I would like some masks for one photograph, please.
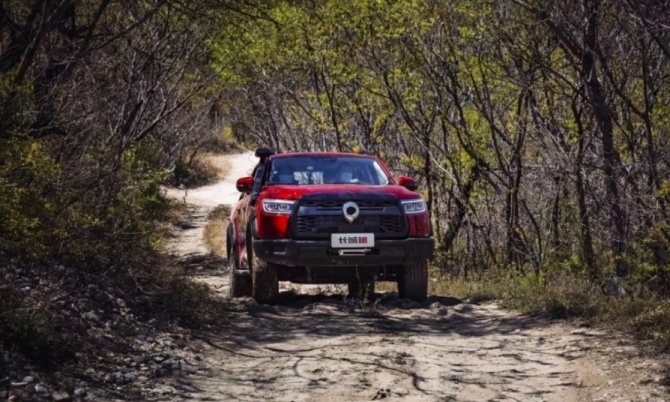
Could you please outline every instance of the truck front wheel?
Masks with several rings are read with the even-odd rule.
[[[426,261],[415,263],[404,265],[397,281],[399,297],[412,300],[418,302],[426,301],[428,288],[428,265]]]

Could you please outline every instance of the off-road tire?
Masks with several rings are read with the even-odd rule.
[[[414,263],[404,265],[402,271],[397,279],[399,298],[409,299],[418,302],[422,302],[426,300],[428,287],[428,265],[426,261],[422,262]]]
[[[246,270],[231,270],[230,277],[230,297],[233,298],[244,297],[248,297],[252,296],[252,276],[250,272]]]
[[[360,280],[357,278],[349,281],[348,286],[348,297],[357,298],[363,300],[370,299],[374,295],[375,289],[375,280]]]
[[[230,261],[233,256],[232,239],[232,227],[230,223],[227,227],[226,234],[226,258]],[[229,267],[232,271],[232,265],[229,265]]]
[[[234,262],[235,258],[231,256],[229,265],[230,275],[230,290],[229,292],[230,298],[247,297],[252,296],[252,279],[251,272],[247,270],[239,270]]]
[[[252,297],[259,303],[270,302],[278,296],[278,288],[277,265],[275,264],[269,263],[256,257],[253,253],[253,248],[248,251],[252,256],[251,260],[252,284]]]

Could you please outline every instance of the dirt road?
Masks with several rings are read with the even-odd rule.
[[[500,309],[495,304],[477,305],[463,303],[454,298],[433,296],[423,304],[398,299],[392,292],[382,294],[373,306],[327,294],[337,288],[313,289],[303,295],[298,291],[283,291],[280,301],[272,305],[259,305],[248,299],[231,302],[230,311],[221,314],[226,320],[225,329],[200,336],[189,346],[196,369],[190,376],[165,380],[159,400],[181,400],[222,401],[226,400],[337,401],[387,400],[396,401],[592,401],[667,400],[666,369],[661,362],[641,356],[633,341],[624,336],[518,314]],[[202,231],[208,211],[220,203],[233,203],[239,198],[233,181],[249,172],[255,161],[251,154],[229,156],[232,168],[229,178],[213,186],[184,192],[173,191],[169,194],[190,204],[190,218],[171,247],[172,252],[186,258],[205,261],[207,252],[202,243]],[[227,293],[227,276],[222,270],[210,269],[195,279],[208,283],[224,297]]]

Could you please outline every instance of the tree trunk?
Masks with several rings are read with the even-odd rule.
[[[586,192],[582,169],[582,164],[584,155],[585,139],[585,134],[581,119],[581,114],[573,100],[572,107],[573,113],[578,129],[578,150],[575,170],[576,180],[576,187],[578,202],[580,230],[581,254],[581,262],[587,267],[590,277],[594,280],[599,277],[599,271],[594,262],[594,255],[590,221],[586,201]]]
[[[620,203],[618,180],[621,168],[620,156],[614,146],[612,117],[613,111],[608,103],[598,76],[598,71],[595,61],[595,55],[598,50],[598,15],[601,4],[596,0],[585,0],[584,4],[588,14],[587,27],[584,40],[585,48],[582,54],[582,75],[586,88],[587,99],[593,111],[602,138],[603,152],[603,170],[605,178],[605,185],[608,197],[610,220],[610,246],[615,255],[617,275],[626,275],[625,268],[618,257],[623,252],[625,237],[625,214]]]

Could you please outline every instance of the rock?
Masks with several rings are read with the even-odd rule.
[[[74,395],[79,398],[85,397],[87,394],[87,390],[84,388],[76,388],[74,391]]]
[[[99,321],[99,317],[96,313],[96,312],[92,310],[84,314],[84,317],[90,320],[95,321]]]
[[[130,383],[135,381],[137,377],[135,373],[129,372],[130,373],[125,373],[123,377],[125,383]]]
[[[171,359],[166,359],[161,365],[162,368],[168,369],[172,369],[175,364],[175,362]]]
[[[158,394],[167,395],[174,394],[176,390],[172,386],[166,385],[157,385],[153,390],[154,392]]]
[[[31,376],[28,376],[24,377],[22,381],[26,383],[30,383],[34,381],[34,378]]]
[[[26,382],[13,382],[10,384],[12,388],[20,388],[24,387],[29,384]]]
[[[187,374],[196,374],[198,370],[197,367],[192,366],[188,365],[183,365],[182,367],[182,371]]]
[[[196,393],[198,392],[197,388],[191,386],[187,384],[179,383],[178,382],[175,386],[178,390],[183,391],[190,393]]]
[[[42,384],[36,384],[34,388],[35,392],[39,394],[44,394],[48,393],[48,389]]]
[[[137,364],[142,364],[146,362],[150,359],[150,357],[145,355],[146,356],[135,356],[133,359],[133,361]]]
[[[388,388],[382,388],[384,389],[379,389],[375,395],[372,399],[373,400],[379,400],[388,398],[392,396],[391,390]]]
[[[8,391],[4,390],[0,390],[0,400],[4,400],[7,399],[8,395]]]
[[[54,402],[67,402],[71,400],[71,397],[67,392],[63,391],[56,391],[52,393],[52,397]]]

